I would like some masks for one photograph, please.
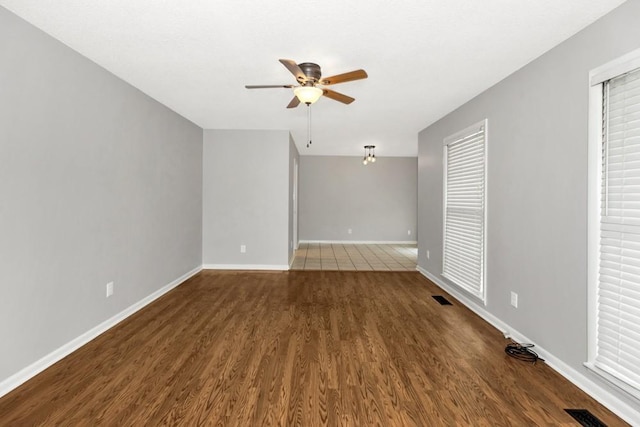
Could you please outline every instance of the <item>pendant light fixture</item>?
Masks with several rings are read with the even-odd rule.
[[[364,147],[365,151],[363,161],[363,165],[367,165],[369,163],[375,163],[376,159],[375,154],[375,145],[365,145]]]

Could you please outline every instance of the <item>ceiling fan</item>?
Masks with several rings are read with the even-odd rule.
[[[297,64],[293,60],[285,59],[278,60],[296,77],[298,85],[246,85],[246,89],[279,88],[294,88],[294,96],[286,108],[296,108],[301,102],[309,105],[315,102],[322,96],[341,102],[345,104],[349,104],[355,100],[354,98],[320,86],[327,86],[357,80],[364,79],[368,77],[367,73],[361,69],[329,77],[323,78],[321,74],[321,67],[317,64],[308,62]]]

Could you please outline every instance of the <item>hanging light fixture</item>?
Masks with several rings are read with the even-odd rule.
[[[369,163],[375,163],[376,159],[375,154],[375,146],[373,145],[366,145],[365,147],[364,145],[365,152],[363,160],[363,164],[366,165]]]
[[[300,100],[300,102],[304,103],[308,105],[315,103],[323,94],[323,90],[319,88],[310,85],[308,86],[300,86],[295,88],[294,91],[295,96]]]

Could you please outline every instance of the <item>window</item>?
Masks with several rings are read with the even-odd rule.
[[[486,152],[487,121],[485,120],[444,139],[444,205],[443,276],[458,286],[485,302],[485,270],[484,266],[485,240]]]
[[[640,62],[640,53],[636,53],[592,72],[590,134],[589,217],[589,359],[586,365],[635,396],[640,397]]]

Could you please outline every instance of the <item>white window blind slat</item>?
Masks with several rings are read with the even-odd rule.
[[[460,179],[465,179],[474,178],[480,182],[481,182],[481,173],[483,172],[483,168],[478,165],[478,162],[482,160],[482,157],[469,158],[461,157],[461,159],[466,159],[455,166],[457,167],[451,169],[449,178],[453,181]],[[453,158],[452,161],[456,161]]]
[[[450,153],[451,157],[456,157],[465,153],[477,153],[477,151],[481,149],[483,145],[483,141],[482,136],[478,137],[478,138],[470,140],[461,140],[460,142],[465,145],[460,145],[452,147]]]
[[[450,237],[460,236],[460,238],[468,240],[470,242],[474,242],[480,245],[481,243],[480,238],[482,235],[482,233],[476,229],[480,227],[480,224],[476,223],[477,227],[473,227],[474,223],[465,223],[459,227],[456,227],[451,224],[447,228],[446,230]]]
[[[595,366],[640,391],[640,69],[611,79],[603,83],[603,132],[601,190],[599,256],[596,309],[596,345]]]
[[[460,161],[460,163],[452,166],[452,170],[457,169],[464,169],[465,163],[473,163],[477,159],[483,157],[483,146],[479,146],[471,150],[466,151],[462,151],[455,153],[455,152],[450,155],[451,160],[455,160]]]
[[[476,280],[476,279],[480,273],[479,270],[472,268],[468,268],[464,266],[464,263],[459,262],[463,260],[468,260],[468,258],[462,257],[457,257],[453,255],[448,262],[452,263],[449,266],[458,278],[467,282],[471,283]]]
[[[445,156],[444,223],[443,276],[470,293],[484,300],[484,269],[485,207],[486,145],[486,121],[445,140]]]
[[[477,266],[473,265],[478,263],[481,259],[480,257],[472,253],[462,251],[450,252],[448,259],[444,262],[448,264],[451,269],[468,271],[469,273],[473,273],[474,275],[478,275],[481,273],[481,269]],[[465,260],[469,263],[458,266],[457,267],[455,261]],[[453,243],[456,244],[464,244],[464,242],[458,242]]]
[[[628,339],[640,338],[640,329],[637,323],[640,318],[637,314],[632,314],[629,309],[633,306],[620,304],[617,309],[610,309],[602,313],[603,328],[606,328],[619,330],[624,329],[628,331],[630,335]],[[615,299],[610,299],[607,303],[617,305]],[[607,325],[606,321],[610,323]]]
[[[447,231],[450,237],[459,236],[463,238],[467,235],[470,242],[478,242],[481,236],[481,232],[477,231],[477,227],[479,227],[479,225],[474,229],[473,224],[465,223],[460,223],[460,227],[456,228],[452,227],[448,227],[446,231]]]
[[[449,238],[453,241],[454,240],[460,244],[467,247],[451,247],[451,250],[464,253],[471,251],[476,251],[481,246],[479,241],[481,236],[479,233],[465,233],[462,231],[455,232],[449,228],[448,233]]]

